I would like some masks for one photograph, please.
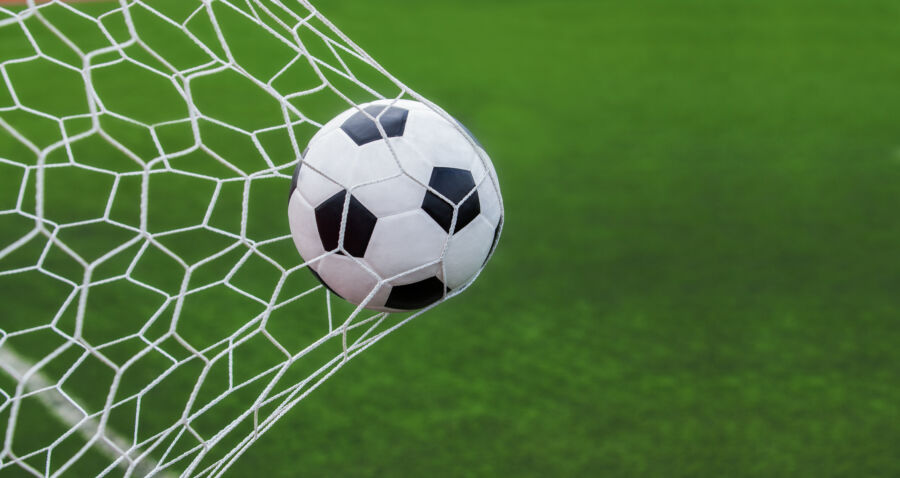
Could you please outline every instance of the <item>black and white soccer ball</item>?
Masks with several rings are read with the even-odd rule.
[[[375,310],[393,312],[423,308],[470,283],[486,263],[497,242],[503,220],[502,200],[494,167],[479,143],[460,123],[447,119],[422,103],[405,100],[381,100],[350,109],[324,125],[312,139],[295,171],[290,191],[289,218],[293,240],[312,272],[335,294],[356,305]]]

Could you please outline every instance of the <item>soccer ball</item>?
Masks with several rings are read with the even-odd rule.
[[[381,100],[350,109],[327,123],[313,138],[295,170],[290,192],[289,209],[290,228],[296,247],[314,275],[336,295],[354,304],[378,311],[395,312],[419,309],[434,303],[471,282],[486,263],[497,242],[503,220],[502,202],[496,174],[486,152],[462,124],[447,119],[422,103],[405,100]]]

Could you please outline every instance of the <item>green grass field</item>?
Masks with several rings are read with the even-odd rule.
[[[231,477],[612,476],[899,476],[900,435],[900,252],[900,89],[900,4],[889,1],[576,1],[322,0],[318,5],[331,20],[399,79],[454,114],[481,138],[497,167],[507,208],[504,235],[492,262],[472,289],[401,328],[349,364],[278,422],[226,475]],[[35,275],[0,277],[0,328],[8,332],[49,322],[63,293]],[[109,189],[102,179],[62,174],[48,180],[48,207],[64,215],[102,208]],[[122,296],[113,288],[90,303],[96,334],[121,335],[125,318],[152,314],[159,298]],[[222,293],[198,303],[187,333],[201,341],[204,333],[229,330],[257,309]],[[103,79],[129,112],[158,122],[170,116],[152,83],[116,76]],[[271,113],[226,78],[203,98],[218,115],[251,125]],[[67,92],[67,80],[38,69],[19,72],[23,90],[47,109],[82,108],[77,89]],[[94,256],[127,238],[104,228],[88,229],[65,239]],[[0,210],[14,207],[23,172],[0,164]],[[202,205],[211,192],[196,184],[174,182],[150,187]],[[268,235],[288,234],[284,210],[262,211],[250,228]],[[0,215],[0,249],[29,230],[29,220]],[[187,257],[201,258],[215,245],[198,235],[171,246]],[[7,136],[0,136],[0,157],[27,162],[30,155]],[[41,133],[48,125],[15,113],[0,112],[0,118]],[[146,273],[163,287],[177,283],[163,259]],[[258,200],[284,204],[286,178],[265,189]],[[170,207],[159,220],[168,227],[198,222]],[[324,331],[290,326],[281,332],[299,343]],[[11,35],[0,29],[0,62],[17,54]],[[17,348],[40,357],[45,337],[35,334]],[[53,424],[23,431],[26,443],[42,443]],[[33,264],[43,242],[7,260]],[[222,147],[232,152],[246,146],[222,132]],[[80,154],[103,161],[104,149],[88,144]],[[247,367],[264,366],[271,357],[248,356]],[[139,149],[147,137],[123,132]],[[250,277],[245,287],[272,288]],[[0,434],[5,432],[7,413],[0,413]],[[103,374],[86,372],[85,384]],[[222,204],[236,204],[225,192]],[[12,383],[0,375],[0,389]]]

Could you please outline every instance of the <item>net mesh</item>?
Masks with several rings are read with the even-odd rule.
[[[305,269],[287,232],[285,197],[293,168],[307,140],[331,117],[350,106],[381,98],[419,98],[379,66],[304,0],[121,0],[113,2],[65,2],[57,0],[14,6],[0,1],[0,299],[4,305],[0,329],[0,475],[14,470],[36,476],[220,476],[273,423],[350,359],[418,314],[372,314],[335,299]]]

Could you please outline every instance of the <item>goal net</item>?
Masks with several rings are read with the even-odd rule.
[[[14,471],[25,476],[220,476],[277,420],[349,360],[418,314],[374,314],[335,298],[307,271],[290,238],[286,214],[288,186],[304,146],[321,125],[340,111],[376,99],[410,98],[425,101],[391,76],[305,0],[210,0],[20,1],[0,1],[0,384],[0,476]]]

